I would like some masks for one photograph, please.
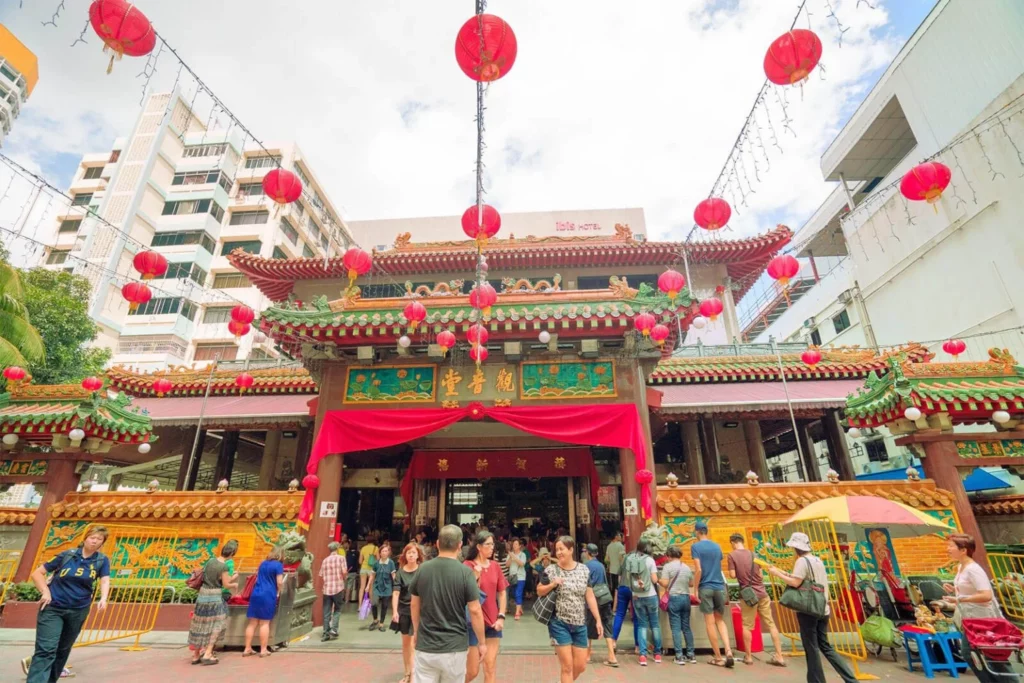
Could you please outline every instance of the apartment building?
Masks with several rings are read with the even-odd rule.
[[[10,132],[14,121],[19,116],[22,107],[34,88],[38,80],[38,61],[34,53],[12,34],[4,25],[0,24],[0,145]]]
[[[225,255],[238,248],[261,256],[282,258],[338,256],[352,243],[350,232],[296,144],[258,146],[235,126],[209,130],[178,92],[150,95],[130,135],[115,141],[112,150],[84,156],[68,190],[73,199],[56,221],[55,235],[42,263],[48,268],[65,268],[88,277],[92,285],[91,314],[102,329],[97,343],[114,349],[113,362],[147,370],[211,360],[267,359],[278,356],[270,340],[255,332],[236,340],[227,328],[231,308],[241,302],[259,312],[269,301],[230,265]],[[153,298],[132,312],[121,294],[122,284],[139,276],[131,266],[135,253],[149,248],[165,255],[170,265],[164,277],[150,281]],[[303,197],[291,205],[279,207],[262,193],[262,176],[276,167],[292,170],[304,180]]]

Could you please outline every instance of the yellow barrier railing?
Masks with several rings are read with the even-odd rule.
[[[828,518],[796,523],[786,530],[807,533],[813,553],[825,564],[829,585],[828,605],[830,610],[828,639],[836,652],[850,660],[853,671],[858,680],[877,680],[877,677],[860,671],[858,663],[867,659],[867,649],[860,632],[853,594],[838,538],[832,523]],[[781,529],[776,528],[772,535],[771,547],[778,558],[770,558],[782,569],[791,573],[795,564],[795,554],[786,547]],[[780,632],[790,639],[794,652],[799,641],[799,626],[796,615],[793,611],[776,603]],[[775,595],[780,595],[786,585],[773,577],[772,582]],[[790,553],[788,558],[783,561],[786,551]]]
[[[987,554],[993,580],[996,596],[1005,617],[1019,625],[1024,623],[1024,554],[996,553],[989,552]]]
[[[22,554],[21,550],[0,550],[0,606],[5,602],[7,590],[13,579],[21,560]]]

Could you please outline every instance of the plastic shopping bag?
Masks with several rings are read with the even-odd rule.
[[[359,613],[359,620],[366,620],[371,613],[372,607],[370,598],[368,594],[364,594],[363,599],[360,606]]]

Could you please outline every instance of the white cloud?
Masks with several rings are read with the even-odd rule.
[[[520,53],[511,74],[491,86],[487,101],[487,155],[489,201],[507,211],[642,206],[652,235],[681,238],[691,225],[693,208],[713,184],[764,76],[761,64],[768,44],[790,25],[795,3],[754,0],[625,3],[602,0],[543,2],[491,2],[488,6],[516,31]],[[158,29],[251,130],[266,141],[297,141],[335,202],[353,219],[460,214],[472,200],[475,150],[474,87],[453,61],[454,35],[472,11],[469,3],[306,0],[288,7],[275,0],[140,2]],[[72,2],[56,28],[39,26],[56,3],[38,1],[0,11],[0,19],[40,56],[40,83],[9,140],[26,162],[45,167],[45,156],[60,152],[104,151],[115,136],[128,134],[138,112],[142,61],[124,58],[107,77],[98,39],[90,33],[89,44],[68,48],[84,23],[86,2]],[[885,36],[886,13],[848,0],[831,0],[848,31],[839,50],[822,0],[809,0],[813,26],[824,42],[825,81],[813,74],[802,90],[790,90],[788,110],[797,138],[782,130],[780,110],[771,110],[784,155],[768,147],[772,166],[759,168],[761,180],[733,223],[734,235],[764,231],[768,216],[783,215],[798,225],[828,192],[817,165],[820,152],[836,133],[842,111],[863,94],[862,76],[889,62],[898,46]],[[178,67],[165,52],[154,85],[167,89],[173,83]]]

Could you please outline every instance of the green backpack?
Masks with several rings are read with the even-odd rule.
[[[626,556],[624,563],[624,574],[627,579],[630,590],[635,593],[645,592],[652,588],[652,580],[646,556],[639,553],[633,552]]]

